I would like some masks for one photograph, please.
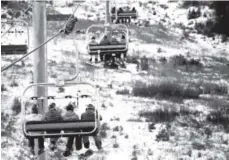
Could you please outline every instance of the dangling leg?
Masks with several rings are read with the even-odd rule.
[[[74,138],[75,137],[72,136],[68,137],[68,138],[66,146],[66,149],[64,153],[62,154],[66,157],[68,156],[71,155],[72,148],[73,144]]]
[[[75,139],[75,144],[76,150],[78,150],[82,149],[82,137],[80,136],[76,136]]]
[[[94,141],[98,150],[102,149],[102,143],[101,138],[99,134],[98,132],[94,137],[93,135]]]
[[[50,149],[53,151],[57,148],[56,143],[58,139],[59,138],[50,138],[50,142],[51,144]]]
[[[39,149],[38,154],[40,154],[44,152],[44,138],[43,137],[39,137],[38,139]]]
[[[83,139],[84,147],[88,149],[90,147],[89,136],[83,136]]]
[[[30,150],[33,155],[35,155],[34,148],[34,144],[35,146],[34,142],[34,138],[29,138],[28,141],[29,139],[29,144]]]

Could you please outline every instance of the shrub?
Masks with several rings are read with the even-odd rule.
[[[4,84],[1,84],[1,92],[7,91],[7,89]]]
[[[169,134],[167,129],[163,129],[161,130],[160,130],[156,136],[156,141],[169,141]]]
[[[130,91],[128,89],[124,88],[125,89],[118,90],[117,89],[116,94],[122,95],[126,95],[130,94]]]
[[[207,121],[208,121],[216,125],[220,125],[219,124],[223,126],[227,133],[228,131],[229,133],[229,109],[225,110],[218,110],[210,112],[207,116]]]
[[[16,120],[12,117],[8,116],[10,115],[4,112],[2,112],[1,115],[1,136],[5,136],[10,137],[12,136],[12,132],[13,134],[16,130],[16,128],[14,127]]]
[[[113,148],[119,148],[119,144],[118,143],[114,143],[113,146]]]
[[[204,144],[198,141],[194,141],[193,143],[192,141],[192,145],[193,149],[200,150],[205,150],[206,148]]]
[[[17,81],[15,80],[13,80],[10,85],[12,87],[18,87],[19,85]]]
[[[100,133],[101,138],[106,138],[107,137],[107,133],[106,130],[101,130]]]
[[[62,93],[65,92],[65,88],[61,87],[58,88],[58,93]]]
[[[160,122],[165,122],[172,121],[176,118],[175,117],[179,115],[179,113],[175,111],[170,111],[170,110],[166,108],[165,109],[159,108],[161,109],[157,109],[154,111],[140,111],[139,114],[140,117],[145,117],[148,121],[157,123]]]
[[[103,123],[101,126],[101,130],[106,130],[104,131],[110,130],[110,128],[108,124],[109,123]]]
[[[176,84],[179,82],[174,82],[166,81],[158,84],[154,83],[154,84],[147,85],[145,84],[138,86],[134,86],[133,91],[134,96],[147,97],[153,97],[158,96],[162,98],[174,97],[181,98],[198,98],[200,94],[200,90],[197,89],[192,87],[185,87],[179,84]]]
[[[117,126],[113,128],[113,131],[123,131],[123,127],[121,126]]]
[[[21,103],[18,97],[16,97],[15,99],[14,97],[13,103],[11,107],[12,110],[15,115],[18,115],[21,111]]]
[[[221,83],[205,82],[198,82],[196,85],[197,87],[202,88],[202,93],[205,94],[215,94],[224,95],[228,94],[228,89],[229,89],[226,83]]]
[[[172,56],[171,60],[174,66],[183,66],[187,65],[194,66],[202,66],[202,62],[201,64],[200,60],[195,59],[191,58],[192,59],[188,59],[184,56],[182,55],[177,55],[173,57]]]

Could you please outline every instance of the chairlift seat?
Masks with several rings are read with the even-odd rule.
[[[95,121],[78,120],[74,121],[54,121],[56,122],[50,121],[29,121],[25,122],[24,127],[24,132],[25,136],[30,137],[43,137],[47,138],[54,137],[67,137],[73,135],[77,135],[73,133],[75,132],[80,133],[89,132],[86,134],[82,134],[85,135],[93,135],[97,133],[97,128],[95,131]],[[50,133],[59,133],[59,134],[52,136],[54,135],[47,135]]]
[[[137,13],[132,11],[124,11],[126,12],[121,12],[117,14],[117,17],[120,18],[129,18],[136,19],[137,17]],[[115,19],[116,17],[115,13],[114,15],[113,13],[111,16],[112,19]]]
[[[52,14],[54,15],[50,14],[48,15],[47,16],[47,21],[64,21],[68,20],[71,15],[72,14]],[[74,16],[73,18],[75,18]]]
[[[18,55],[25,54],[27,53],[27,49],[28,49],[27,45],[1,45],[1,54],[4,55]]]
[[[89,54],[92,55],[96,55],[99,53],[97,52],[104,53],[122,53],[127,51],[127,48],[125,43],[121,44],[112,44],[106,45],[96,44],[98,45],[93,44],[89,44]]]

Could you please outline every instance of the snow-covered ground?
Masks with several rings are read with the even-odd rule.
[[[205,36],[194,33],[190,34],[190,39],[182,39],[183,31],[177,24],[181,23],[188,25],[187,15],[188,10],[180,8],[180,2],[172,2],[166,3],[161,1],[154,4],[147,4],[142,1],[143,6],[140,6],[138,2],[133,1],[131,5],[135,6],[139,13],[139,19],[150,21],[150,27],[144,27],[132,25],[129,26],[131,34],[130,37],[131,41],[129,46],[128,57],[136,57],[140,58],[145,56],[156,61],[149,64],[151,68],[147,71],[136,71],[137,64],[131,63],[127,63],[127,70],[112,70],[101,68],[97,68],[84,64],[89,58],[86,52],[85,37],[72,35],[59,37],[47,44],[49,82],[55,82],[59,79],[63,79],[74,76],[74,74],[80,72],[79,76],[74,80],[77,82],[88,82],[98,86],[99,90],[99,96],[93,99],[93,103],[97,99],[100,109],[100,113],[103,117],[102,123],[107,123],[110,129],[105,130],[106,135],[103,139],[103,152],[97,152],[88,159],[95,160],[104,159],[111,160],[122,159],[126,160],[130,159],[135,160],[155,160],[164,159],[172,160],[183,159],[192,160],[197,159],[205,160],[209,159],[224,160],[229,159],[229,133],[220,125],[215,125],[207,121],[206,118],[211,112],[225,105],[228,110],[228,92],[222,96],[222,101],[214,95],[202,95],[207,98],[191,99],[186,99],[181,102],[178,102],[167,99],[139,97],[134,96],[132,90],[138,81],[150,84],[157,83],[168,80],[183,83],[188,86],[198,82],[207,83],[221,84],[229,90],[229,47],[228,42],[221,43],[219,36],[214,40]],[[25,67],[19,65],[11,70],[15,75],[7,71],[2,73],[1,80],[8,90],[1,93],[2,100],[1,105],[2,113],[7,113],[16,120],[14,126],[16,130],[11,137],[2,136],[2,158],[7,160],[28,159],[30,154],[27,146],[27,142],[22,133],[20,114],[16,116],[12,114],[11,108],[14,97],[20,97],[24,88],[28,86],[32,79],[32,55],[25,62]],[[86,19],[95,20],[103,15],[105,4],[94,0],[81,5],[75,15],[81,19]],[[139,116],[143,112],[154,112],[158,109],[179,111],[179,115],[173,121],[163,122],[156,122],[149,120],[147,116]],[[171,59],[177,55],[200,60],[203,65],[202,69],[190,66],[186,67],[175,67],[171,64]],[[64,93],[59,93],[58,89],[49,89],[49,94],[59,96],[63,95],[76,94],[77,88],[65,89]],[[83,111],[90,100],[88,99],[79,99],[79,108],[75,111],[79,114]],[[60,6],[64,4],[56,4],[55,9],[61,13],[71,13],[73,8],[65,7]],[[2,66],[11,62],[18,57],[2,57]],[[169,139],[165,141],[157,138],[163,130],[169,135]],[[58,107],[63,108],[69,101],[67,100],[57,100]],[[117,94],[117,91],[126,89],[128,90],[130,94]],[[78,152],[74,152],[70,159],[77,159]],[[186,109],[191,113],[186,115],[181,113],[182,109]],[[12,81],[16,81],[19,85],[11,88]],[[207,127],[213,133],[208,138]],[[155,123],[154,129],[149,129],[150,124]],[[98,23],[95,21],[89,21],[87,25]],[[125,5],[125,2],[117,2],[117,5]],[[84,86],[81,92],[89,92]],[[165,65],[161,61],[161,59],[166,59]],[[65,145],[61,143],[60,147],[64,149]],[[92,144],[92,149],[96,151],[96,147]],[[9,40],[17,39],[6,36]],[[157,14],[153,16],[152,8]],[[30,50],[34,47],[31,41]],[[48,141],[47,139],[44,146],[48,146]],[[30,89],[28,95],[33,94]],[[87,15],[93,15],[92,19]],[[57,29],[62,24],[58,24]],[[60,139],[65,142],[65,138]],[[163,8],[166,4],[167,9]]]

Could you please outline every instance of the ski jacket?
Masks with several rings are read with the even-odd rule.
[[[73,111],[67,111],[63,116],[63,120],[79,120],[79,118],[77,114]]]
[[[91,120],[91,121],[95,120],[95,114],[93,110],[87,110],[86,112],[82,113],[81,118],[81,120]],[[97,118],[97,127],[100,128],[100,122],[102,119],[101,115],[96,114],[98,115],[97,116],[99,116],[99,120],[98,117]]]
[[[61,114],[62,113],[55,108],[51,108],[53,109],[49,109],[47,113],[45,115],[45,120],[48,121],[61,121],[63,119],[61,115]]]

